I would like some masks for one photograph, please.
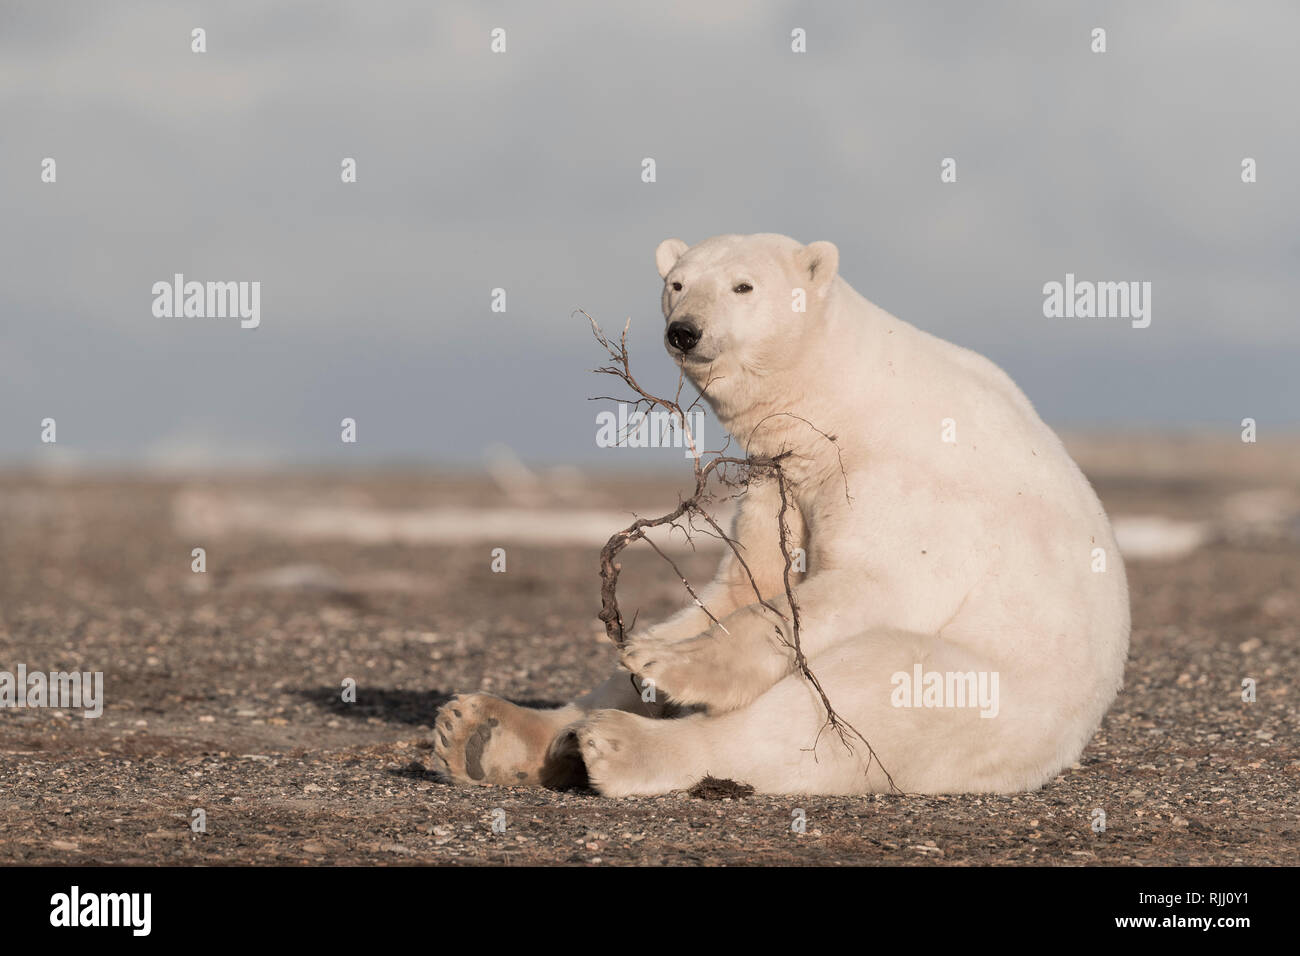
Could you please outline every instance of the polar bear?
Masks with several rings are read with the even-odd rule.
[[[777,517],[782,500],[774,478],[750,482],[732,528],[749,571],[729,551],[701,599],[718,623],[693,603],[667,621],[630,633],[617,673],[587,696],[555,710],[526,709],[486,694],[455,697],[440,710],[433,745],[447,775],[464,784],[551,785],[583,778],[605,796],[652,795],[690,787],[707,775],[743,781],[766,793],[856,794],[898,788],[906,792],[1009,792],[1036,789],[1078,758],[1121,686],[1130,628],[1126,577],[1106,514],[1087,480],[1012,380],[991,361],[904,323],[858,294],[839,274],[836,245],[763,234],[719,236],[694,245],[668,238],[657,250],[667,350],[748,456],[782,455],[789,488],[788,533],[806,555],[806,571],[794,581],[803,652],[836,711],[871,742],[878,760],[828,731],[822,700],[794,665]]]

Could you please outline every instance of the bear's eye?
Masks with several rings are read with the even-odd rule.
[[[734,293],[743,294],[753,291],[753,287],[748,283],[740,283],[733,288]]]
[[[682,291],[682,284],[679,282],[672,282],[672,289],[675,291]]]

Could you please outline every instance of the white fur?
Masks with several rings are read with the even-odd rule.
[[[692,247],[667,239],[656,252],[667,322],[690,319],[703,334],[687,357],[671,352],[747,455],[782,455],[797,507],[788,522],[807,554],[808,573],[796,581],[803,650],[837,711],[868,738],[900,789],[917,792],[1014,791],[1037,788],[1078,758],[1120,686],[1129,637],[1129,606],[1123,565],[1104,511],[1084,476],[1009,377],[987,359],[916,329],[869,302],[840,277],[835,246],[767,235],[716,237]],[[821,701],[793,667],[788,626],[756,604],[748,577],[729,553],[702,599],[725,630],[692,605],[664,623],[632,635],[623,665],[655,684],[658,697],[701,711],[666,721],[634,697],[625,670],[577,704],[545,715],[556,734],[548,755],[529,754],[529,765],[579,752],[594,786],[609,795],[658,793],[691,785],[706,774],[743,780],[769,793],[853,793],[884,789],[886,779],[858,742],[851,751],[827,728]],[[742,501],[734,530],[764,597],[788,619],[776,520],[780,503],[774,480],[755,481]],[[997,673],[1000,699],[996,717],[981,717],[977,709],[895,707],[893,676],[918,664],[926,671]],[[805,289],[807,312],[792,312],[792,289]],[[440,720],[454,742],[472,731]],[[945,420],[952,420],[956,442],[943,441]],[[1094,570],[1096,548],[1104,549],[1105,571]]]

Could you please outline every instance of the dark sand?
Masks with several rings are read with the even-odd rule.
[[[617,656],[594,620],[599,592],[595,549],[507,546],[509,572],[491,574],[487,545],[411,545],[289,540],[246,532],[199,541],[173,524],[173,498],[184,487],[282,498],[287,508],[310,499],[408,509],[450,502],[501,503],[502,492],[467,480],[406,475],[183,481],[11,475],[0,477],[0,668],[103,670],[108,704],[100,720],[48,709],[0,711],[0,863],[919,864],[1275,864],[1296,862],[1300,828],[1296,685],[1300,670],[1300,522],[1284,503],[1300,493],[1300,447],[1131,440],[1073,443],[1110,511],[1208,520],[1208,542],[1180,559],[1128,562],[1135,628],[1124,690],[1079,764],[1037,793],[1008,796],[705,799],[684,795],[614,801],[582,792],[452,787],[435,778],[427,742],[435,708],[451,693],[484,689],[515,699],[560,703],[606,676]],[[665,567],[649,552],[626,561],[624,606],[655,617],[673,610],[682,594]],[[592,505],[672,507],[677,483],[616,479],[588,492]],[[714,551],[681,559],[688,576],[705,580],[718,556]],[[192,574],[190,550],[207,547],[208,574]],[[339,702],[342,678],[358,681],[358,703]],[[267,576],[267,570],[306,563],[322,571]],[[1244,677],[1258,681],[1257,702],[1240,700]],[[188,828],[194,807],[206,811],[206,834]],[[790,831],[795,809],[806,812],[807,833]],[[1090,827],[1097,807],[1107,814],[1104,834]],[[505,833],[491,829],[496,809],[505,810]],[[1231,497],[1270,488],[1270,498]]]

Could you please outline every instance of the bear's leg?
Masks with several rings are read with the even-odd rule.
[[[748,603],[687,640],[662,641],[654,631],[632,635],[622,652],[621,664],[643,681],[653,684],[658,695],[683,705],[703,707],[714,713],[743,708],[791,672],[795,664],[792,628],[793,614],[788,597],[783,593],[763,603]],[[893,610],[888,597],[863,586],[863,578],[853,571],[839,570],[814,573],[797,588],[801,613],[800,647],[807,658],[815,657],[844,638],[847,626],[860,630],[887,623]]]
[[[829,731],[821,734],[815,761],[811,751],[824,720],[824,712],[803,679],[791,675],[744,708],[715,716],[697,714],[670,720],[650,720],[624,711],[600,710],[585,716],[560,733],[552,746],[551,761],[580,759],[591,787],[608,797],[654,795],[687,789],[708,776],[750,784],[762,793],[852,793],[884,788],[868,777],[860,753],[849,753]],[[854,742],[858,752],[865,751],[860,742]]]
[[[563,786],[583,780],[582,767],[571,761],[558,760],[543,768],[552,740],[560,730],[593,710],[622,709],[654,718],[663,715],[664,706],[642,700],[626,671],[619,670],[597,689],[572,704],[553,709],[537,709],[518,706],[496,696],[483,693],[455,696],[441,707],[435,722],[434,751],[443,773],[455,782],[486,785],[531,786],[540,785]]]
[[[550,710],[523,708],[489,694],[461,695],[444,704],[436,719],[434,750],[442,771],[456,783],[560,786],[582,780],[582,769],[576,758],[543,764],[553,738],[563,728],[590,712],[612,708],[657,719],[680,708],[642,700],[629,672],[621,669],[594,691],[566,707]],[[774,481],[754,481],[741,501],[732,536],[749,555],[747,571],[729,549],[714,580],[701,591],[702,602],[714,615],[725,616],[753,601],[755,585],[765,595],[774,596],[784,588],[784,563],[777,542],[776,517],[781,505]],[[637,633],[658,648],[694,638],[711,623],[705,611],[693,602],[672,618]],[[802,541],[803,525],[796,511],[787,515],[794,541]]]
[[[857,636],[827,649],[809,663],[837,713],[870,740],[878,759],[869,761],[865,744],[850,735],[847,747],[827,724],[822,699],[800,674],[788,675],[746,707],[714,716],[699,714],[669,720],[649,720],[628,712],[601,710],[585,716],[559,734],[552,746],[553,757],[581,757],[591,785],[607,796],[651,795],[689,788],[707,775],[750,784],[763,793],[845,794],[889,791],[887,770],[900,790],[913,792],[1010,791],[1032,788],[1042,783],[1038,727],[1051,721],[1016,721],[1005,699],[995,720],[981,718],[977,707],[922,708],[898,705],[893,677],[902,671],[910,677],[917,662],[926,670],[979,670],[965,653],[936,638],[895,631],[879,631]]]

